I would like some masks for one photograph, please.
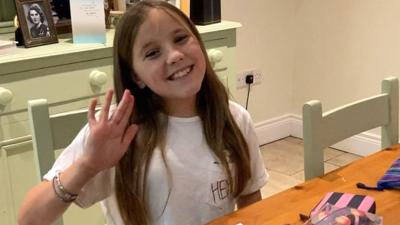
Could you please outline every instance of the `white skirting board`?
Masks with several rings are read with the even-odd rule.
[[[300,115],[292,114],[285,114],[285,115],[277,117],[264,121],[255,124],[256,132],[261,146],[262,145],[268,143],[290,136],[301,138],[303,137],[302,133],[302,119]],[[380,136],[372,133],[365,132],[358,135],[353,136],[330,147],[359,155],[365,156],[380,150]]]

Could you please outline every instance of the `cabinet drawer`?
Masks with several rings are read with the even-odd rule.
[[[234,70],[234,54],[233,49],[230,45],[230,40],[226,36],[220,37],[216,37],[214,36],[206,41],[205,42],[205,46],[207,50],[208,56],[215,72],[216,72],[220,79],[231,94],[234,92],[235,85],[234,84],[234,75],[235,77]],[[213,58],[217,60],[213,62]]]
[[[223,70],[227,68],[229,63],[226,52],[227,52],[227,47],[224,42],[225,41],[222,39],[217,40],[210,40],[206,42],[205,43],[205,47],[206,47],[209,60],[213,67],[215,71],[222,70]]]
[[[226,56],[226,49],[228,49],[224,46],[222,47],[211,48],[207,49],[207,51],[208,57],[210,62],[213,67],[213,69],[217,71],[226,69],[228,64]]]
[[[108,87],[112,86],[112,58],[97,60],[45,68],[35,70],[27,72],[16,73],[0,77],[0,87],[3,88],[0,92],[5,90],[10,92],[12,96],[8,103],[3,103],[0,107],[0,115],[26,111],[27,105],[27,101],[31,99],[41,98],[45,98],[53,105],[59,105],[78,101],[102,94]]]

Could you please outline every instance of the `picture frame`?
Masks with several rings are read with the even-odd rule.
[[[57,33],[53,21],[53,17],[51,13],[49,0],[15,0],[16,8],[19,24],[22,34],[24,42],[25,47],[31,47],[49,44],[58,42]]]
[[[51,13],[53,17],[53,21],[55,25],[56,29],[58,35],[72,33],[71,17],[70,4],[70,0],[49,0],[51,8]],[[109,16],[110,12],[113,8],[114,0],[104,0],[104,5],[106,20],[105,22],[107,27],[107,19]]]
[[[63,34],[70,33],[72,32],[71,21],[70,4],[70,0],[49,0],[51,11],[51,13],[53,17],[53,21],[58,35]]]
[[[178,8],[180,8],[180,0],[164,0],[167,2],[174,5]]]
[[[173,5],[182,10],[182,8],[186,8],[187,2],[189,2],[189,0],[161,0],[159,1],[164,1],[169,3]],[[133,4],[140,1],[144,1],[142,0],[121,0],[125,2],[127,2],[126,3],[128,7]],[[113,5],[120,5],[123,3],[117,3]],[[122,1],[120,0],[114,0],[117,2]],[[116,10],[122,10],[117,8]],[[184,7],[181,6],[184,5]]]

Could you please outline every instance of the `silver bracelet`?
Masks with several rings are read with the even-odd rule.
[[[72,202],[77,198],[78,194],[75,194],[71,193],[65,189],[65,188],[62,184],[60,178],[60,172],[58,171],[56,171],[56,175],[54,177],[52,181],[53,188],[56,195],[64,202],[68,203]]]

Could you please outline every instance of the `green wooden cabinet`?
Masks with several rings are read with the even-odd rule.
[[[102,96],[107,88],[113,86],[112,79],[112,50],[113,30],[107,30],[107,44],[72,44],[71,40],[60,38],[59,43],[27,49],[19,47],[15,52],[5,55],[0,55],[0,184],[0,218],[1,224],[16,225],[16,216],[20,205],[27,191],[37,183],[34,164],[30,131],[27,113],[27,103],[28,99],[44,98],[48,99],[50,106],[50,113],[58,113],[87,107],[90,99],[96,96]],[[197,27],[201,34],[214,68],[223,82],[232,93],[235,89],[235,73],[234,60],[236,41],[236,29],[241,26],[239,23],[224,21],[217,24]],[[105,223],[98,205],[88,210],[82,210],[75,206],[71,207],[64,216],[64,224],[69,225],[79,224],[92,225],[100,225]],[[7,39],[6,35],[0,35],[0,39]]]
[[[0,0],[0,34],[2,33],[14,31],[16,29],[14,28],[13,27],[13,21],[15,14],[16,16],[15,2],[12,0]]]

